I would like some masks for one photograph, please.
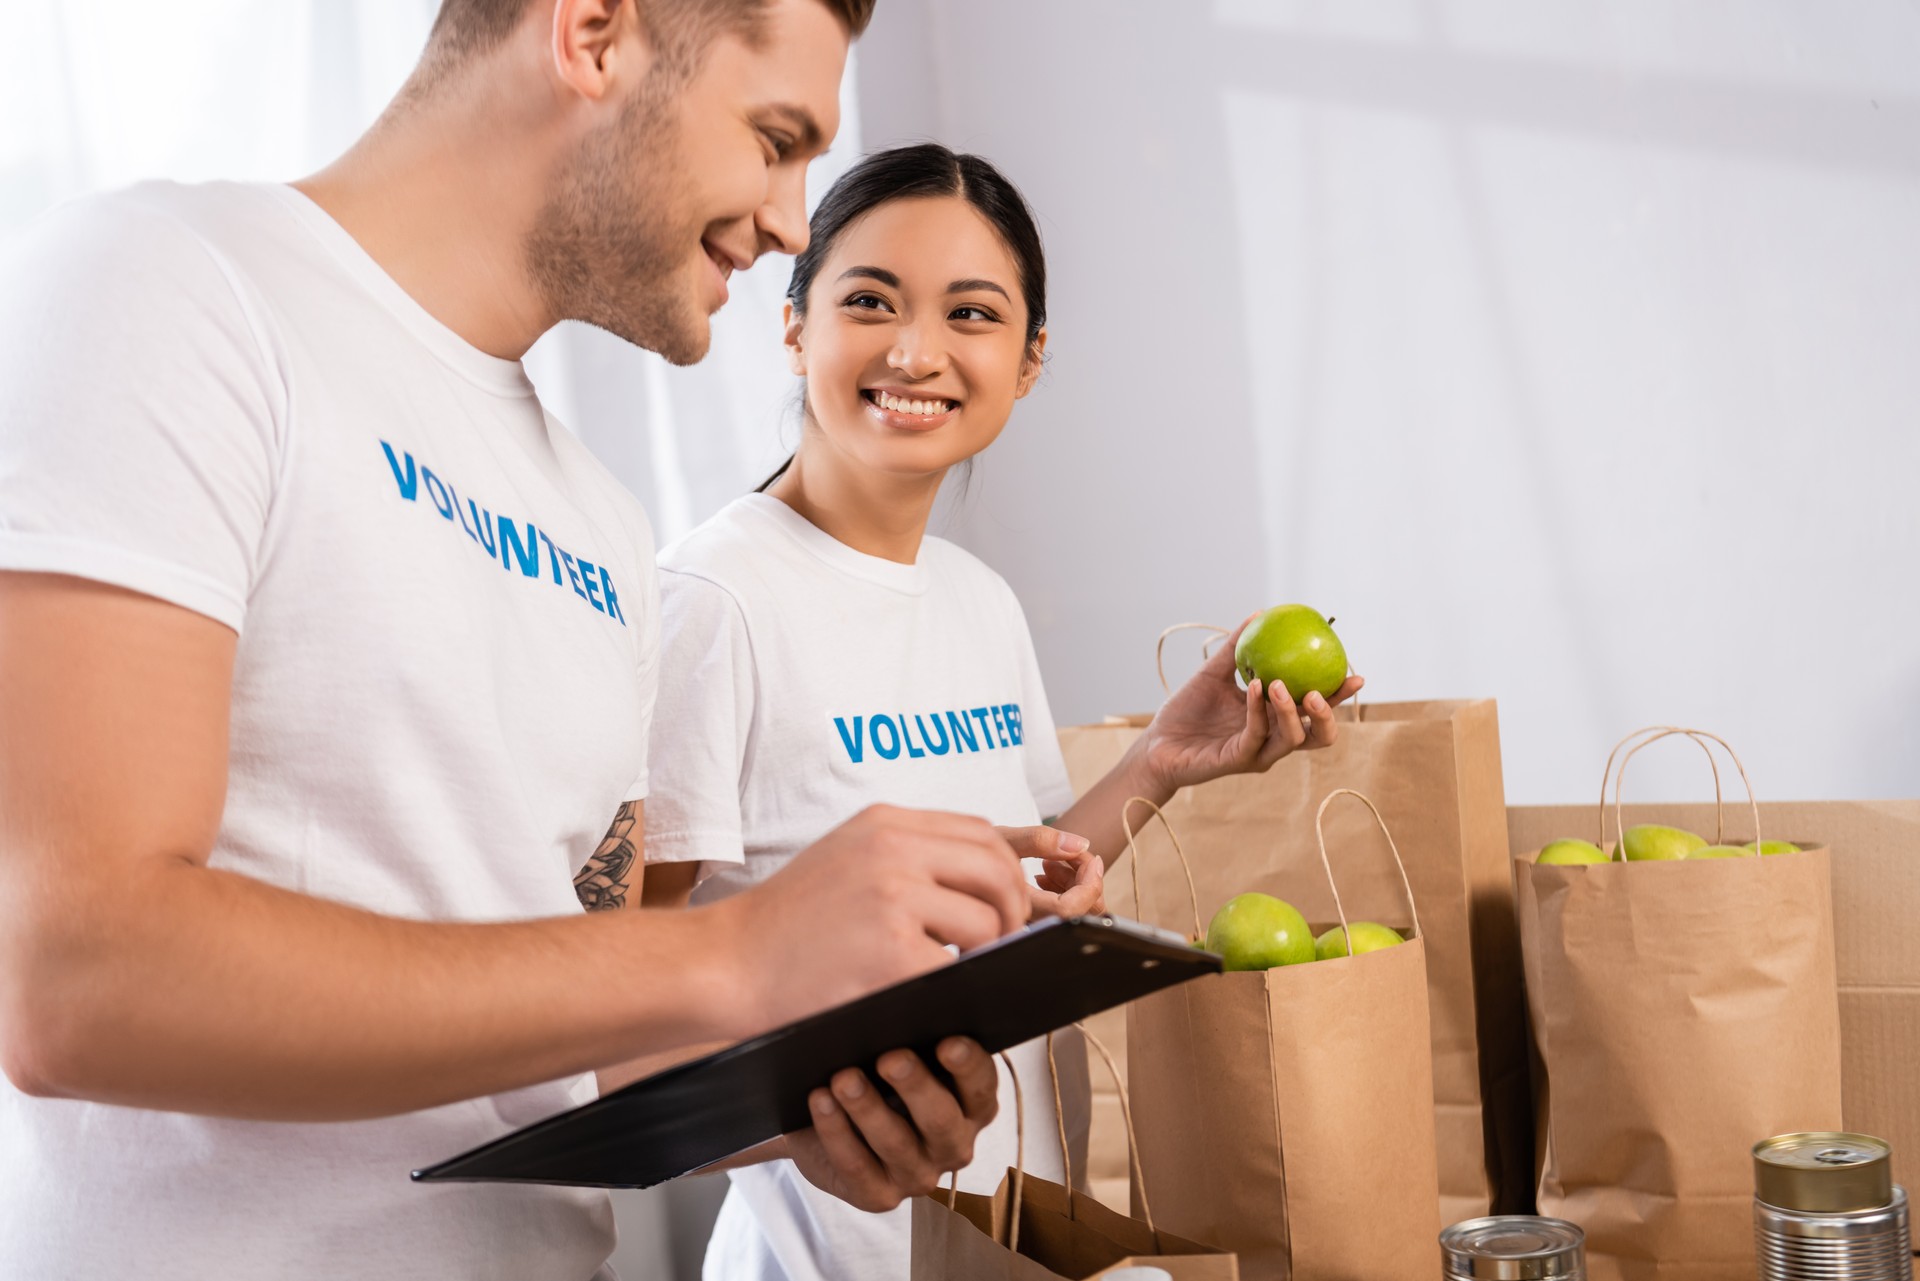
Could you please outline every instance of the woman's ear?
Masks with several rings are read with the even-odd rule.
[[[786,349],[790,371],[797,376],[805,377],[807,372],[803,341],[804,319],[796,313],[791,301],[783,304],[783,344]]]
[[[1044,354],[1048,336],[1047,330],[1043,327],[1029,345],[1022,362],[1016,385],[1016,399],[1023,398],[1031,391],[1044,367]]]

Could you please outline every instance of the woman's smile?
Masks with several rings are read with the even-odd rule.
[[[920,432],[931,431],[950,422],[960,406],[956,400],[898,387],[862,388],[861,397],[866,402],[868,415],[888,428]]]

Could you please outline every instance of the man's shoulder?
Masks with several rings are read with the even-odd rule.
[[[185,184],[167,181],[148,181],[119,189],[78,197],[54,206],[28,225],[21,238],[22,257],[41,259],[48,255],[111,260],[122,269],[134,262],[203,264],[226,256],[234,242],[286,223],[266,185],[223,183]]]
[[[155,329],[192,343],[185,335],[213,329],[244,336],[244,346],[256,348],[259,335],[253,291],[232,246],[255,241],[272,225],[272,207],[263,189],[237,184],[148,183],[73,199],[44,212],[9,245],[0,266],[0,295],[17,322],[22,309],[58,330],[63,316],[99,335],[121,328],[162,344]]]

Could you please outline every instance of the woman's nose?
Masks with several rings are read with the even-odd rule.
[[[912,378],[923,378],[940,372],[946,368],[948,358],[943,345],[916,327],[902,333],[889,354],[889,365]]]

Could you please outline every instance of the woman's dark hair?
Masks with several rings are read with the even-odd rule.
[[[957,152],[930,141],[871,153],[842,175],[824,195],[811,218],[809,246],[797,257],[786,296],[796,315],[805,317],[808,294],[820,267],[846,228],[874,209],[896,200],[956,196],[966,200],[995,230],[1014,258],[1027,315],[1026,334],[1029,344],[1036,340],[1046,321],[1044,252],[1036,223],[1024,198],[997,168],[980,156]],[[791,457],[757,488],[764,491],[793,462]]]

